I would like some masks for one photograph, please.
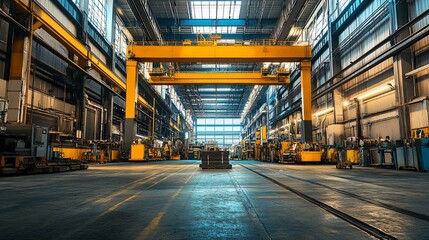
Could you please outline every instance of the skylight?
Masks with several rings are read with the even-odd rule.
[[[231,64],[202,64],[202,66],[201,64],[202,68],[227,68],[231,67]]]
[[[227,26],[229,27],[218,27],[210,26],[206,26],[204,27],[193,27],[193,33],[205,33],[203,34],[212,33],[222,34],[225,33],[232,34],[236,33],[237,27]]]
[[[191,5],[192,17],[194,19],[239,19],[240,12],[241,8],[241,1],[191,1]],[[197,26],[193,28],[193,33],[203,33],[205,34],[210,33],[236,33],[237,27],[232,26],[224,27],[207,27]]]

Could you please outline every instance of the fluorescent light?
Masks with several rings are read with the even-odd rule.
[[[320,111],[315,113],[314,115],[317,116],[323,115],[329,113],[333,111],[335,109],[332,107],[330,108],[326,108],[328,109],[322,110]]]
[[[391,91],[391,90],[395,89],[395,85],[393,83],[389,82],[389,83],[383,85],[375,88],[357,97],[358,100],[363,100],[373,96],[377,94],[380,94]]]

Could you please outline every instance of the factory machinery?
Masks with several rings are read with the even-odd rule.
[[[250,159],[250,155],[253,155],[255,160],[271,162],[288,163],[322,163],[322,156],[323,152],[319,144],[315,142],[309,143],[304,142],[304,143],[287,139],[283,136],[269,139],[267,137],[267,126],[264,125],[256,130],[256,139],[252,149],[247,147],[248,140],[243,141],[242,159]]]
[[[63,158],[60,154],[55,155],[51,145],[49,143],[49,128],[35,125],[23,124],[7,124],[5,120],[7,120],[7,107],[3,101],[0,110],[1,121],[0,144],[0,175],[39,173],[45,173],[60,172],[74,170],[83,170],[88,168],[88,165],[84,162],[71,160]]]
[[[279,162],[282,163],[322,163],[322,151],[320,148],[318,143],[305,143],[289,141],[281,141],[281,152],[282,154]]]
[[[176,139],[173,141],[165,141],[163,142],[155,140],[151,140],[147,138],[140,138],[135,140],[131,146],[130,156],[128,160],[133,162],[146,161],[174,160],[179,160],[186,156],[184,149],[183,143],[180,139]]]
[[[207,146],[205,151],[201,151],[201,162],[200,167],[203,169],[232,169],[232,165],[229,162],[229,151],[222,151],[216,146]]]
[[[429,138],[425,138],[416,138],[400,140],[396,141],[397,169],[408,169],[422,171],[429,171]]]
[[[72,134],[48,127],[35,124],[20,124],[8,123],[7,115],[8,109],[8,101],[4,99],[0,99],[0,174],[38,173],[57,172],[62,171],[86,169],[89,163],[104,163],[113,159],[119,159],[120,147],[118,143],[107,141],[84,141],[81,137],[81,132],[76,130],[76,134]],[[60,118],[61,124],[68,119]]]
[[[332,125],[327,127],[327,133],[328,143],[325,147],[326,159],[331,162],[338,161],[362,166],[366,166],[400,169],[407,169],[421,171],[429,171],[429,142],[428,133],[429,131],[427,127],[412,129],[410,139],[405,139],[394,141],[388,136],[381,138],[368,138],[362,137],[361,129],[356,129],[358,133],[358,137],[349,137],[341,141],[344,135],[344,129],[343,125]],[[340,144],[336,143],[343,142]]]

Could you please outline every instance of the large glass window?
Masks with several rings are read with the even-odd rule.
[[[197,119],[196,124],[196,133],[198,142],[206,142],[215,140],[220,148],[226,149],[230,148],[233,144],[237,144],[239,143],[241,127],[240,123],[240,119],[236,119],[207,118],[203,119]]]
[[[107,13],[106,6],[106,0],[89,0],[88,15],[88,19],[99,32],[99,33],[105,37],[106,37],[106,17]]]
[[[191,10],[193,19],[239,19],[241,7],[241,1],[191,1]],[[224,26],[220,27],[208,26],[194,26],[193,29],[193,33],[205,33],[203,34],[212,33],[236,33],[238,27],[234,26]]]
[[[341,13],[343,9],[344,11],[344,9],[348,4],[350,1],[351,0],[339,0],[338,3],[339,10]]]
[[[128,43],[128,40],[125,34],[121,31],[121,27],[119,23],[117,22],[116,21],[115,30],[115,51],[118,56],[124,60],[126,59],[126,47]]]
[[[311,44],[314,45],[322,38],[323,34],[327,33],[328,27],[327,23],[328,21],[328,17],[327,4],[325,3],[319,10],[316,15],[309,33],[310,37],[310,40],[309,38]]]

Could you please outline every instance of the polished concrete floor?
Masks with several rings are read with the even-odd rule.
[[[401,239],[429,239],[429,173],[423,173],[369,168],[337,169],[333,166],[305,165],[285,165],[248,161],[233,161],[233,170],[200,170],[197,161],[168,161],[144,163],[122,163],[92,166],[85,171],[0,178],[0,239],[201,239],[375,239],[366,231],[328,211],[319,204],[309,201],[308,197],[383,232],[389,237]]]

